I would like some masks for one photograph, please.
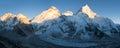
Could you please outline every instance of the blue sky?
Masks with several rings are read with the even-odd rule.
[[[69,10],[74,12],[75,14],[83,5],[88,4],[92,10],[98,14],[98,15],[106,17],[112,19],[114,22],[119,23],[120,23],[120,0],[0,0],[0,16],[1,16],[6,13],[11,13],[16,14],[21,13],[30,18],[32,18],[39,14],[43,11],[47,9],[51,6],[55,6],[61,11],[59,12],[64,12]]]

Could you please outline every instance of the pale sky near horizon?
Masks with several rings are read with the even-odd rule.
[[[75,14],[83,5],[88,4],[92,10],[98,14],[98,15],[112,19],[115,23],[120,23],[120,5],[119,7],[120,3],[120,0],[0,0],[0,16],[4,15],[6,13],[11,13],[16,14],[21,13],[30,18],[32,18],[36,16],[42,12],[43,11],[47,9],[51,6],[55,6],[59,9],[61,13],[69,10],[74,12]]]

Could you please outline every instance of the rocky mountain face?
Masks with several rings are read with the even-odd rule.
[[[120,25],[114,23],[109,19],[104,17],[98,16],[97,15],[97,14],[92,11],[88,5],[86,5],[81,8],[77,14],[75,14],[71,11],[67,11],[61,14],[59,10],[56,7],[52,6],[48,9],[42,12],[40,15],[36,16],[31,20],[22,14],[14,15],[10,13],[6,14],[1,17],[0,18],[0,47],[16,48],[67,48],[74,47],[72,48],[81,47],[91,47],[95,48],[100,47],[107,48],[105,47],[112,48],[120,47],[120,43],[119,45],[120,39]]]

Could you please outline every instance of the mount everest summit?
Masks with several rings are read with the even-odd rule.
[[[1,17],[0,18],[0,47],[13,48],[45,48],[72,48],[70,47],[76,48],[85,47],[102,48],[100,47],[107,48],[113,48],[120,47],[120,25],[113,23],[113,21],[107,18],[100,16],[99,16],[94,12],[92,11],[88,5],[84,5],[75,15],[72,11],[67,11],[63,13],[60,13],[60,12],[56,7],[52,6],[48,9],[44,11],[40,14],[36,16],[32,19],[27,18],[27,17],[20,13],[21,14],[16,15],[9,13],[6,14]]]

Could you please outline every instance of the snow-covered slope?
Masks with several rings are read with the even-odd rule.
[[[50,8],[44,11],[39,15],[33,18],[32,22],[37,23],[41,23],[46,20],[51,20],[60,16],[60,12],[59,11],[56,7],[52,6]]]

